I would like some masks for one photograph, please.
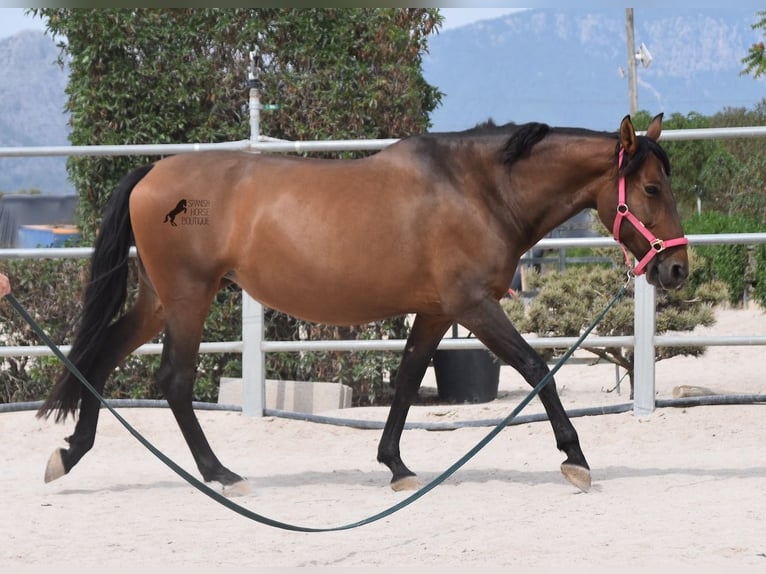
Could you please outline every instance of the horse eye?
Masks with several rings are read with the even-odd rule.
[[[654,185],[649,185],[645,187],[645,191],[648,195],[653,196],[659,195],[660,191],[659,187]]]

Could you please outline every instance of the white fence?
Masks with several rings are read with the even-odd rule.
[[[404,349],[405,340],[323,341],[264,341],[264,322],[262,305],[243,293],[242,318],[242,340],[229,342],[203,342],[199,351],[204,353],[233,352],[242,353],[243,387],[243,413],[253,416],[261,416],[264,410],[265,364],[266,353],[276,352],[325,351],[400,351]],[[634,332],[633,336],[587,338],[583,344],[592,347],[616,346],[634,347],[635,361],[634,384],[634,414],[641,415],[652,413],[655,407],[654,359],[656,346],[766,345],[766,334],[734,337],[662,335],[655,334],[655,291],[642,276],[636,279]],[[379,150],[398,140],[351,140],[304,142],[287,142],[255,137],[250,140],[217,144],[144,145],[110,146],[0,147],[0,157],[139,155],[164,155],[195,152],[212,149],[245,150],[255,152],[301,152]],[[662,139],[667,141],[702,139],[766,137],[766,127],[752,127],[663,131]],[[0,249],[0,258],[88,257],[92,248],[51,248],[47,249]],[[688,235],[691,245],[766,243],[766,233],[716,235]],[[543,239],[537,246],[547,249],[570,247],[618,247],[611,238]],[[40,356],[53,354],[48,348],[40,346],[22,347],[0,347],[0,356]],[[533,338],[528,342],[535,348],[572,346],[576,337]],[[478,348],[483,345],[475,339],[454,339],[444,338],[439,348]],[[161,352],[161,344],[148,344],[137,350],[136,354],[155,354]],[[257,118],[251,121],[251,133],[258,134]],[[259,109],[259,103],[251,100],[251,109]],[[68,347],[62,346],[62,352],[68,352]]]

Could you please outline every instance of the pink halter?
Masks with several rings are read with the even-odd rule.
[[[655,255],[671,247],[688,244],[688,239],[684,237],[667,240],[662,240],[655,237],[635,215],[631,213],[626,203],[625,176],[620,176],[618,186],[618,200],[617,213],[613,225],[613,236],[623,250],[627,267],[631,268],[631,260],[630,253],[619,238],[619,231],[623,220],[627,219],[650,243],[650,249],[632,270],[633,275],[638,276],[646,272],[646,267]],[[622,165],[624,150],[621,146],[619,153],[618,168]]]

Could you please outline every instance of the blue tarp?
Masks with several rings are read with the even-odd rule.
[[[75,212],[78,199],[76,195],[43,195],[7,194],[0,197],[0,248],[11,248],[18,247],[18,230],[21,225],[72,225],[75,221]]]

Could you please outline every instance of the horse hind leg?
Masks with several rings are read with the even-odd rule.
[[[492,299],[487,299],[459,319],[460,323],[473,332],[490,350],[520,373],[530,386],[535,387],[550,371],[542,358],[523,338],[510,322],[497,301]],[[556,388],[555,380],[551,380],[540,391],[539,396],[548,416],[555,436],[558,449],[566,454],[566,459],[561,465],[561,472],[567,480],[584,492],[591,489],[591,475],[589,466],[581,449],[577,433],[560,401]]]
[[[250,484],[247,480],[223,466],[212,450],[192,407],[196,363],[206,314],[212,299],[212,295],[205,303],[195,307],[201,311],[189,311],[193,307],[187,299],[182,307],[177,307],[175,311],[168,309],[163,349],[161,362],[156,378],[158,385],[163,392],[203,479],[207,482],[215,481],[221,483],[225,496],[238,496],[248,494],[251,490]]]
[[[162,321],[158,311],[157,302],[151,288],[142,283],[139,288],[139,293],[135,304],[128,312],[109,327],[92,352],[95,356],[94,361],[82,374],[97,391],[101,393],[109,376],[116,366],[131,352],[149,340],[160,331]],[[46,468],[44,478],[46,483],[57,479],[68,473],[77,463],[94,445],[101,403],[97,398],[83,386],[78,419],[73,434],[65,439],[68,444],[67,449],[57,449],[50,455]]]
[[[410,332],[395,380],[395,393],[379,444],[377,460],[389,467],[392,473],[391,488],[396,491],[403,490],[415,490],[420,486],[416,476],[403,462],[400,453],[400,441],[409,409],[415,399],[429,363],[441,339],[451,323],[449,319],[439,318],[439,319],[417,315]]]

